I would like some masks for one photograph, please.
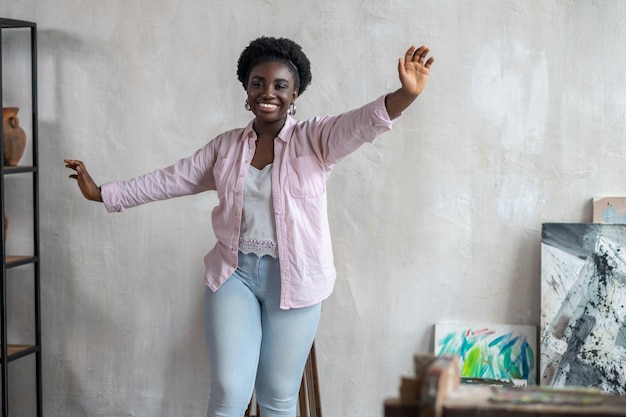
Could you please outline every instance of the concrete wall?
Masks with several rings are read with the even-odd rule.
[[[244,108],[245,93],[234,76],[237,57],[250,40],[263,34],[297,39],[313,62],[314,82],[298,102],[298,118],[349,110],[398,87],[396,61],[411,43],[429,45],[436,59],[428,88],[391,131],[338,166],[329,182],[330,215],[339,277],[334,295],[325,303],[317,341],[323,408],[326,415],[381,416],[383,399],[397,395],[401,375],[411,373],[413,353],[432,349],[432,325],[441,319],[539,325],[540,223],[591,221],[591,197],[624,194],[626,63],[624,58],[626,3],[619,1],[466,1],[364,0],[300,2],[292,1],[147,1],[1,1],[0,16],[38,22],[39,62],[44,402],[45,416],[203,416],[207,397],[207,371],[201,316],[203,294],[203,254],[215,243],[208,216],[217,199],[212,193],[152,204],[111,216],[101,205],[83,200],[63,164],[63,157],[83,158],[97,182],[132,177],[187,155],[223,130],[244,125],[251,116]],[[21,71],[11,71],[4,78],[4,103],[29,108]],[[22,392],[12,392],[15,410],[32,409],[28,378],[32,362],[12,365]],[[20,301],[11,309],[14,323],[29,322],[26,278],[8,295]],[[15,225],[28,213],[28,198],[5,202]],[[4,38],[5,64],[23,56],[19,39]],[[10,250],[28,245],[28,232],[12,231]],[[14,339],[29,341],[32,331],[15,327],[9,332]],[[15,180],[7,191],[20,194],[21,184]]]

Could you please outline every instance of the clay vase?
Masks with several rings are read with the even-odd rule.
[[[25,150],[26,144],[26,133],[19,125],[19,119],[17,115],[19,108],[17,107],[2,107],[2,123],[4,162],[4,166],[17,166]]]

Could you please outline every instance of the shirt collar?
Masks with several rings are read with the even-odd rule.
[[[297,122],[294,118],[288,115],[286,119],[285,124],[278,134],[277,137],[284,142],[288,142],[292,136],[292,133]]]
[[[298,121],[291,116],[287,116],[285,123],[283,127],[278,134],[277,137],[284,142],[288,142],[292,135],[293,130]],[[255,137],[256,133],[254,132],[253,125],[254,119],[251,119],[248,123],[244,129],[243,138]]]

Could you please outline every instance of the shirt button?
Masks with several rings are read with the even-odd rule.
[[[240,177],[242,177],[243,179],[244,175],[243,172],[242,174],[241,172]]]
[[[232,268],[236,268],[236,264],[232,264],[231,266]]]
[[[241,192],[239,191],[235,194],[240,195],[241,195]]]
[[[236,217],[239,217],[240,215],[239,211],[238,213],[237,211],[235,214]]]
[[[233,251],[233,252],[237,250],[234,246],[233,248],[232,246],[231,251]]]

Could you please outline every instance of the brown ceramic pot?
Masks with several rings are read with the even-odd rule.
[[[4,166],[17,166],[24,152],[26,145],[26,133],[19,125],[19,119],[17,115],[19,108],[17,107],[2,107],[2,118],[4,162]]]

